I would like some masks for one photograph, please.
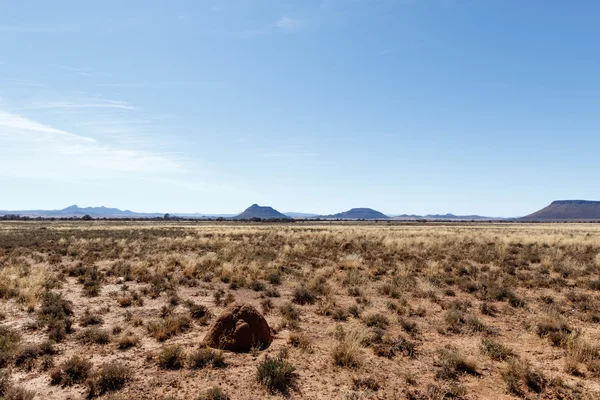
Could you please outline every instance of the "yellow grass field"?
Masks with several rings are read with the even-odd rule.
[[[372,223],[319,223],[271,224],[187,222],[56,222],[0,222],[0,366],[0,395],[12,399],[80,399],[90,397],[114,399],[252,399],[288,397],[294,399],[599,399],[600,395],[600,224]],[[204,348],[200,344],[211,323],[232,302],[248,302],[261,311],[275,333],[273,343],[265,350],[237,353]]]

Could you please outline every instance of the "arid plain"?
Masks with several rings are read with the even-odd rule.
[[[0,222],[0,328],[1,396],[12,399],[79,399],[89,397],[119,399],[253,399],[281,397],[315,399],[600,399],[600,224],[432,223],[301,222],[276,224],[260,223],[59,221],[55,222]],[[237,354],[200,345],[212,322],[233,302],[248,302],[263,314],[274,333],[270,347]]]

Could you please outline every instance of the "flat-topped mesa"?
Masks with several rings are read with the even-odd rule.
[[[600,201],[576,200],[557,200],[559,201],[554,201],[548,206],[536,212],[522,218],[522,220],[537,221],[555,221],[600,220]]]
[[[579,200],[556,200],[551,203],[551,205],[566,205],[570,204],[585,205],[585,204],[590,205],[600,205],[600,201]]]

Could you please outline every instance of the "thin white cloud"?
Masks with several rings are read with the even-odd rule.
[[[300,20],[284,16],[275,22],[274,26],[279,29],[289,31],[296,30],[302,26],[302,21]]]
[[[144,81],[142,82],[134,82],[112,83],[97,83],[96,86],[103,87],[113,87],[120,88],[118,87],[149,88],[174,87],[177,86],[190,86],[213,85],[220,84],[220,82],[214,81]]]
[[[76,74],[87,77],[91,76],[90,71],[92,70],[89,68],[78,68],[72,67],[56,64],[49,64],[49,67],[56,68],[75,73]]]
[[[106,179],[116,174],[129,174],[135,176],[163,177],[163,179],[179,176],[187,170],[180,160],[163,154],[135,149],[123,148],[101,143],[92,138],[72,133],[14,114],[0,111],[0,146],[3,150],[3,155],[0,159],[0,174],[6,176],[36,178],[62,178],[87,180],[92,178],[99,179]]]
[[[19,79],[9,78],[3,78],[5,79],[0,79],[0,86],[20,86],[41,87],[47,87],[47,85],[36,82],[35,81]]]
[[[98,100],[95,102],[84,102],[80,103],[65,101],[55,101],[35,103],[28,106],[27,109],[73,109],[98,108],[128,110],[134,110],[137,108],[127,103],[107,100]]]
[[[96,142],[95,139],[83,136],[72,134],[65,131],[41,124],[33,120],[11,113],[0,111],[0,128],[10,128],[18,130],[22,130],[40,133],[50,134],[62,136],[81,141],[92,143]]]
[[[241,35],[244,38],[250,38],[265,35],[272,34],[276,32],[290,32],[288,33],[299,31],[305,25],[303,20],[298,19],[285,16],[282,16],[276,21],[272,23],[256,27],[252,29],[245,30]]]

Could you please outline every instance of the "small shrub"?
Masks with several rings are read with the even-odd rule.
[[[8,400],[33,400],[35,396],[35,392],[26,390],[22,388],[13,385],[10,379],[10,375],[8,371],[2,371],[0,374],[0,398]]]
[[[544,390],[548,383],[547,379],[539,371],[532,369],[529,363],[515,359],[510,359],[502,372],[502,376],[508,392],[518,396],[522,396],[524,392],[523,387],[525,386],[536,393],[540,393]]]
[[[256,375],[258,382],[267,387],[271,393],[279,392],[286,395],[290,389],[294,389],[297,381],[298,375],[295,371],[295,367],[281,357],[273,358],[268,357],[258,365]]]
[[[484,338],[481,343],[481,348],[483,353],[488,355],[492,360],[497,361],[504,361],[510,358],[515,356],[512,350],[500,343],[492,339],[488,338]]]
[[[101,279],[100,275],[96,266],[88,269],[86,274],[83,280],[83,292],[85,296],[90,297],[95,297],[99,295],[101,287]]]
[[[456,350],[444,350],[440,352],[440,357],[438,363],[439,369],[436,375],[437,378],[447,380],[452,380],[463,374],[478,375],[477,369],[475,364],[464,357]]]
[[[416,349],[417,345],[413,342],[401,337],[397,339],[392,339],[388,338],[382,339],[380,343],[372,345],[375,354],[381,357],[392,358],[398,353],[400,353],[411,358],[416,358]]]
[[[476,317],[473,316],[466,318],[465,323],[466,325],[471,332],[486,333],[492,333],[491,329],[482,321]]]
[[[525,302],[523,299],[517,296],[513,293],[511,293],[508,298],[508,301],[511,306],[516,308],[519,307],[524,307],[526,303]]]
[[[60,368],[54,370],[51,374],[51,384],[61,384],[64,386],[70,386],[85,382],[88,377],[92,367],[92,363],[84,359],[77,356],[74,356],[63,363]]]
[[[361,363],[362,353],[360,349],[360,345],[356,341],[344,339],[335,345],[332,351],[332,355],[333,359],[335,365],[348,368],[355,368],[359,367]]]
[[[311,349],[311,344],[310,340],[305,334],[299,333],[291,333],[288,338],[288,342],[291,346],[302,349],[303,351],[307,351]]]
[[[261,304],[261,308],[263,312],[263,313],[268,314],[273,308],[273,301],[269,298],[265,298],[267,299],[262,299],[260,303]]]
[[[27,390],[20,387],[12,386],[7,389],[4,395],[3,399],[10,400],[34,400],[36,392]]]
[[[225,294],[224,290],[220,288],[213,293],[213,298],[215,305],[219,306],[220,305],[222,304],[223,298],[223,297]]]
[[[150,322],[147,327],[149,334],[158,341],[164,341],[190,328],[191,326],[191,319],[185,315],[172,315],[162,320]]]
[[[264,296],[272,298],[278,298],[281,296],[279,292],[276,288],[272,287],[264,290]]]
[[[191,318],[196,319],[199,323],[204,325],[208,323],[208,322],[212,316],[212,314],[205,305],[199,305],[192,302],[186,302],[186,306],[187,306],[190,313]]]
[[[541,337],[547,336],[551,333],[557,333],[561,334],[566,335],[572,332],[572,330],[569,326],[567,322],[557,313],[550,313],[539,318],[535,326],[535,332]]]
[[[94,397],[102,394],[119,390],[132,378],[132,373],[129,367],[117,362],[111,362],[101,365],[99,369],[87,383],[89,390],[89,397]]]
[[[40,322],[48,327],[48,334],[50,339],[56,342],[62,341],[71,331],[72,322],[70,317],[73,313],[71,303],[63,299],[61,294],[57,294],[47,291],[42,295],[42,303],[38,315]]]
[[[361,313],[361,310],[359,306],[355,304],[351,306],[348,309],[349,314],[351,315],[355,318],[359,318]]]
[[[264,291],[266,288],[266,284],[262,281],[258,280],[254,280],[250,282],[251,283],[247,286],[251,289],[257,292],[262,291]]]
[[[388,319],[385,315],[381,314],[371,314],[364,319],[365,324],[369,327],[376,327],[382,329],[386,329],[389,324],[389,320]]]
[[[117,346],[119,350],[124,350],[137,346],[139,342],[139,338],[137,336],[131,335],[121,336],[117,341]]]
[[[221,368],[226,366],[223,356],[222,352],[214,350],[208,347],[202,347],[188,354],[188,364],[190,368],[199,369],[204,368],[210,365],[214,368]]]
[[[178,345],[168,346],[164,347],[159,351],[158,358],[158,364],[160,368],[165,369],[172,370],[176,370],[182,368],[184,364],[185,359],[185,355],[182,347]]]
[[[316,293],[312,290],[304,286],[299,286],[294,289],[292,296],[292,300],[293,302],[301,305],[312,304],[316,302],[317,297]]]
[[[235,296],[232,294],[234,293],[229,292],[223,301],[223,305],[226,306],[234,302],[235,302]]]
[[[86,344],[100,344],[102,345],[110,343],[110,338],[109,334],[106,330],[94,327],[86,328],[77,334],[77,338],[81,343]]]
[[[572,358],[568,357],[565,360],[564,371],[569,374],[575,376],[583,377],[585,374],[581,371],[580,366],[578,361]]]
[[[130,307],[133,303],[133,297],[129,294],[125,294],[117,297],[117,301],[120,306],[124,308]]]
[[[231,399],[229,397],[224,390],[217,386],[214,386],[204,391],[199,395],[198,400],[227,400]]]
[[[21,335],[15,330],[6,326],[0,326],[0,367],[4,366],[11,358],[15,349],[17,348],[21,340]]]
[[[353,377],[353,389],[356,390],[362,390],[366,389],[372,391],[378,391],[380,387],[378,381],[371,377],[363,378],[359,378],[355,377],[354,379]]]
[[[483,315],[485,315],[493,317],[497,315],[498,313],[498,308],[492,303],[487,302],[483,302],[482,304],[481,302],[480,310]]]
[[[418,331],[418,327],[417,323],[411,320],[404,318],[400,318],[399,323],[403,330],[408,333],[413,335],[417,333]]]
[[[46,341],[39,344],[27,344],[18,348],[15,353],[15,365],[18,367],[23,367],[28,370],[31,370],[35,364],[36,358],[43,356],[50,356],[56,353],[51,341]]]
[[[281,284],[281,273],[277,272],[273,272],[268,275],[267,279],[271,285],[277,285]]]
[[[344,309],[339,307],[335,307],[331,312],[331,317],[336,321],[346,321],[348,318],[349,313]]]
[[[300,320],[300,313],[298,310],[294,305],[290,303],[286,303],[280,307],[280,311],[282,315],[285,319],[296,321]]]
[[[104,323],[103,318],[99,315],[93,313],[88,309],[86,309],[84,313],[80,319],[79,322],[81,326],[86,327],[90,325],[100,325]]]

